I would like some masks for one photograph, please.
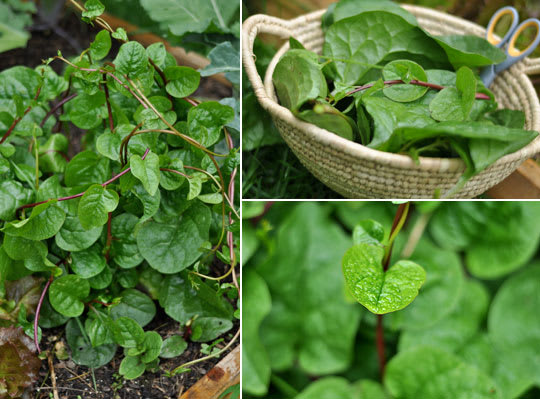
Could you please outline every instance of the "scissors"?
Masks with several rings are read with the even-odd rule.
[[[485,86],[489,87],[498,74],[507,69],[533,52],[537,48],[540,43],[540,20],[533,18],[526,20],[518,26],[519,20],[519,16],[517,11],[514,7],[508,6],[500,9],[493,15],[487,28],[486,37],[487,41],[493,45],[501,49],[508,44],[505,51],[507,56],[506,60],[499,64],[489,66],[483,69],[480,76]],[[529,27],[536,27],[536,35],[534,39],[525,50],[521,51],[515,45],[519,36]],[[499,40],[495,37],[494,32],[496,26],[505,15],[512,16],[512,23],[510,28],[503,38]]]

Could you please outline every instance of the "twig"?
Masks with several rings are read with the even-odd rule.
[[[56,382],[56,378],[54,366],[53,362],[52,353],[48,351],[47,356],[50,372],[50,378],[52,382],[53,395],[54,399],[59,399],[57,387]]]
[[[53,280],[53,276],[52,273],[46,284],[43,290],[37,305],[34,320],[34,342],[38,353],[42,353],[41,352],[39,345],[38,334],[39,325],[38,327],[41,307],[48,289]],[[58,264],[62,262],[61,260]]]

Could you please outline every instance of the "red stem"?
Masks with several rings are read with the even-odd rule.
[[[51,115],[52,115],[60,108],[66,103],[71,100],[77,96],[77,92],[72,94],[64,98],[57,104],[48,112],[47,113],[43,119],[40,124],[40,127],[43,127],[45,123]]]
[[[130,172],[131,168],[127,168],[127,169],[121,172],[113,177],[107,181],[101,184],[104,188],[105,187],[118,179],[129,172]],[[17,211],[24,209],[30,208],[46,203],[52,199],[45,200],[35,203],[24,205],[18,208]],[[85,192],[65,197],[57,198],[56,201],[63,201],[78,198],[83,196],[86,193]],[[147,155],[149,151],[148,147],[142,157],[143,161]]]
[[[410,80],[409,84],[426,87],[437,90],[442,90],[447,88],[443,86],[421,81],[415,80]],[[351,91],[346,94],[348,96],[360,91],[373,87],[376,83],[372,83],[362,86],[358,87]],[[405,82],[401,80],[390,80],[382,82],[389,86],[397,84],[405,84]],[[477,93],[475,98],[481,100],[489,100],[491,99],[488,95],[481,93]]]
[[[0,140],[0,144],[4,143],[7,138],[9,137],[16,126],[23,118],[25,116],[29,113],[32,108],[32,105],[29,105],[24,112],[23,116],[16,118],[11,125],[8,130]],[[34,100],[37,100],[41,91],[41,86],[39,86],[35,95]]]
[[[376,345],[378,357],[381,380],[383,379],[386,365],[385,352],[384,332],[383,319],[383,315],[377,315],[376,338]],[[399,205],[399,206],[396,212],[391,229],[390,236],[393,234],[399,223],[407,206],[406,202]],[[388,269],[391,256],[392,247],[390,247],[388,255],[386,261],[382,266],[385,273]]]
[[[189,179],[193,177],[178,171],[173,169],[167,168],[160,168],[161,171],[164,171],[174,173],[182,176]]]
[[[41,307],[48,289],[53,280],[53,276],[52,274],[46,283],[46,284],[43,290],[38,303],[37,306],[35,314],[34,323],[34,342],[39,355],[40,352],[41,353],[38,340],[38,326]]]

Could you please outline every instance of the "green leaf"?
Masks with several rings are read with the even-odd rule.
[[[147,295],[136,289],[125,289],[120,295],[120,303],[116,305],[111,309],[110,313],[114,320],[123,317],[128,317],[134,320],[142,327],[146,326],[154,317],[156,313],[156,308],[154,303]]]
[[[139,43],[135,41],[132,41],[125,43],[121,46],[117,55],[113,62],[116,66],[116,70],[122,75],[126,75],[131,78],[142,74],[146,71],[148,64],[148,57],[146,54],[145,48]]]
[[[272,79],[279,99],[282,105],[294,111],[298,111],[302,105],[308,101],[326,97],[328,90],[325,78],[316,60],[305,55],[306,50],[289,50],[280,60],[276,66]]]
[[[152,221],[142,226],[137,236],[137,243],[141,254],[147,260],[151,267],[163,273],[169,274],[176,273],[192,265],[202,254],[200,247],[208,240],[211,217],[211,211],[203,204],[196,202],[187,210],[183,213],[179,221],[174,224],[165,224]]]
[[[157,332],[153,331],[146,331],[143,343],[145,350],[140,359],[145,363],[149,363],[157,359],[161,351],[162,345],[163,345],[163,341],[161,337]]]
[[[535,262],[521,272],[507,279],[496,294],[491,306],[488,319],[489,338],[493,344],[496,359],[495,363],[494,378],[502,390],[504,398],[513,398],[526,397],[525,392],[534,385],[539,386],[540,380],[537,371],[540,364],[540,323],[537,315],[540,304],[539,290],[540,286],[540,266],[539,262]]]
[[[96,36],[94,40],[90,45],[90,52],[91,56],[94,61],[103,59],[107,56],[110,50],[111,46],[111,39],[110,35],[108,31],[104,29],[99,32]]]
[[[127,41],[129,40],[127,34],[127,33],[124,28],[120,27],[118,27],[115,32],[112,33],[111,36],[116,39],[123,41]]]
[[[310,374],[319,375],[345,371],[352,361],[353,345],[362,309],[358,306],[347,302],[345,298],[343,276],[339,269],[339,259],[350,245],[350,240],[337,224],[332,224],[327,212],[314,203],[305,202],[293,207],[285,218],[281,221],[274,244],[276,249],[275,253],[257,265],[257,271],[268,285],[272,299],[272,308],[270,314],[265,318],[260,330],[262,342],[267,349],[272,369],[279,371],[291,367],[297,359],[301,368]],[[331,317],[333,323],[323,323]],[[299,301],[298,292],[303,292]]]
[[[98,0],[87,0],[84,5],[86,11],[83,11],[82,14],[83,17],[88,18],[92,20],[100,16],[105,10],[105,8],[103,4]]]
[[[399,342],[399,352],[423,345],[428,345],[454,353],[471,339],[477,332],[481,324],[485,317],[489,303],[489,297],[487,292],[481,283],[473,280],[467,280],[464,286],[458,301],[450,313],[445,317],[429,327],[421,329],[418,328],[405,331],[401,334]]]
[[[164,308],[166,313],[175,320],[183,324],[187,323],[192,317],[217,317],[231,320],[233,311],[232,306],[222,297],[218,296],[216,292],[208,284],[198,281],[197,288],[192,287],[185,273],[185,272],[166,277],[161,286],[159,294],[159,303]]]
[[[197,342],[208,342],[213,340],[217,338],[221,335],[232,329],[233,325],[232,321],[226,319],[214,317],[198,317],[192,324],[192,329],[193,333],[191,337],[192,341]]]
[[[364,13],[338,21],[331,26],[326,33],[323,51],[324,56],[336,60],[334,64],[336,73],[335,80],[347,86],[354,85],[358,83],[366,73],[390,54],[403,51],[413,54],[421,54],[439,63],[446,63],[446,56],[438,44],[419,28],[396,14],[384,11],[375,11]],[[381,29],[382,25],[386,29]]]
[[[243,281],[243,297],[242,318],[243,322],[242,343],[242,358],[243,390],[250,394],[260,396],[266,394],[269,386],[271,372],[268,354],[259,337],[259,330],[262,320],[270,313],[271,307],[271,297],[267,286],[265,282],[256,272],[251,269],[244,270]]]
[[[148,193],[152,196],[154,196],[159,186],[160,176],[159,163],[159,159],[158,155],[152,152],[149,152],[144,160],[138,155],[133,155],[130,159],[131,172],[136,178],[140,180]]]
[[[139,252],[134,232],[138,221],[137,217],[128,213],[123,213],[113,218],[111,224],[111,232],[114,239],[112,242],[110,254],[115,263],[122,268],[127,269],[138,266],[144,259]]]
[[[367,244],[360,244],[352,247],[345,253],[343,260],[343,272],[348,289],[355,299],[373,313],[382,314],[396,311],[404,308],[412,302],[417,295],[426,278],[426,272],[422,267],[411,261],[402,260],[390,267],[387,271],[383,271],[382,261],[384,256],[384,248]]]
[[[78,214],[81,225],[84,229],[89,230],[104,225],[108,219],[108,213],[114,211],[118,204],[119,199],[118,195],[115,191],[107,189],[100,184],[96,184],[87,189],[79,203],[78,210]]]
[[[15,236],[5,235],[3,245],[2,247],[10,258],[14,260],[23,260],[29,258],[36,257],[43,258],[47,255],[48,251],[47,245],[44,242],[29,240],[25,238]]]
[[[0,219],[7,221],[12,220],[15,216],[16,209],[25,204],[30,203],[33,197],[33,191],[24,187],[22,184],[16,181],[9,180],[0,181]]]
[[[414,80],[426,82],[428,81],[427,75],[423,68],[418,64],[412,61],[406,60],[395,60],[385,65],[382,72],[384,80],[401,80],[405,82],[405,84],[399,84],[388,87],[383,90],[384,95],[394,101],[401,102],[411,102],[423,96],[428,91],[428,87],[419,86],[410,84],[410,80]]]
[[[194,138],[202,144],[207,147],[212,145],[219,141],[222,128],[226,125],[234,120],[235,114],[232,108],[214,101],[208,101],[200,104],[196,107],[191,108],[188,113],[188,124],[191,135]]]
[[[339,397],[341,399],[355,399],[356,397],[354,389],[346,379],[342,377],[325,377],[310,384],[299,394],[294,399],[334,399]]]
[[[55,236],[55,242],[63,250],[72,252],[85,250],[94,244],[102,234],[103,227],[101,226],[88,230],[84,229],[81,224],[78,216],[74,215],[68,214],[62,227]]]
[[[457,75],[456,86],[459,91],[461,95],[461,102],[463,113],[465,119],[469,119],[470,114],[475,101],[477,86],[477,81],[475,76],[473,72],[470,68],[464,66],[457,71]]]
[[[450,35],[446,36],[431,36],[445,51],[450,62],[456,70],[463,66],[474,67],[486,66],[503,62],[506,58],[505,53],[491,44],[482,37],[467,35]]]
[[[225,76],[234,84],[238,85],[240,78],[240,52],[237,46],[233,46],[232,42],[226,41],[219,44],[211,50],[208,56],[211,61],[212,62],[200,71],[201,76],[210,76],[219,73],[225,73]]]
[[[384,227],[379,223],[373,220],[365,220],[356,225],[353,231],[353,244],[356,245],[362,244],[362,243],[374,245],[381,245],[384,239],[385,235]]]
[[[525,125],[525,115],[523,111],[506,109],[500,109],[486,115],[486,119],[490,120],[495,124],[512,128],[523,129]]]
[[[464,121],[465,119],[463,109],[461,96],[457,88],[453,87],[447,87],[439,92],[431,102],[429,106],[432,118],[438,121]]]
[[[426,271],[426,281],[415,300],[407,307],[401,311],[392,314],[392,327],[397,328],[402,328],[410,332],[411,337],[416,333],[421,334],[424,329],[431,332],[429,328],[454,311],[459,299],[464,293],[464,279],[460,257],[454,252],[437,248],[428,238],[422,238],[417,245],[416,249],[409,259],[421,265]],[[408,333],[404,332],[401,337]]]
[[[314,105],[313,109],[308,109],[301,111],[297,114],[299,118],[336,134],[348,140],[353,140],[358,134],[358,129],[356,123],[349,117],[330,105],[320,102],[319,102]]]
[[[77,364],[93,368],[100,367],[110,362],[115,355],[117,346],[114,344],[110,344],[92,347],[91,343],[87,341],[78,325],[77,321],[74,318],[68,321],[65,329],[67,342],[72,351],[72,360]]]
[[[33,207],[30,215],[27,219],[12,222],[6,225],[3,230],[7,234],[22,237],[30,240],[34,240],[38,241],[47,239],[56,235],[64,223],[66,216],[65,212],[57,205],[56,200],[51,200],[49,202]]]
[[[119,372],[124,378],[128,380],[137,378],[141,376],[144,372],[146,367],[144,363],[140,357],[126,356],[122,361],[120,365]]]
[[[86,186],[106,181],[111,176],[109,161],[108,159],[99,157],[98,155],[91,151],[83,151],[73,157],[66,167],[64,179],[64,182],[67,187]]]
[[[188,0],[142,0],[141,4],[149,14],[150,18],[169,28],[173,35],[182,36],[188,32],[192,32],[199,33],[216,31],[224,33],[230,32],[228,22],[236,18],[239,8],[239,4],[235,2],[231,2],[210,0],[203,0],[195,3]]]
[[[45,143],[39,146],[39,167],[42,172],[49,173],[63,173],[68,162],[65,157],[68,149],[68,139],[62,134],[52,134]]]
[[[82,278],[87,279],[95,276],[102,272],[106,266],[107,262],[102,253],[100,246],[94,245],[88,249],[78,252],[74,252],[71,254],[72,260],[71,266],[73,271]]]
[[[100,124],[104,115],[102,111],[102,107],[105,103],[105,95],[99,91],[97,93],[92,95],[84,93],[78,94],[76,98],[69,102],[70,106],[68,114],[69,119],[78,127],[85,130],[94,128]]]
[[[146,53],[149,59],[151,59],[158,67],[162,66],[165,61],[166,56],[167,52],[165,46],[162,42],[158,42],[152,44],[146,48]]]
[[[384,11],[398,15],[405,19],[408,22],[413,25],[418,25],[417,21],[413,14],[410,13],[400,6],[392,1],[388,0],[364,0],[360,2],[353,0],[340,0],[337,4],[332,14],[333,23],[349,17],[357,15],[364,12],[377,11]]]
[[[179,356],[186,350],[188,345],[186,341],[184,340],[182,336],[178,335],[174,335],[162,341],[163,343],[159,357],[166,358],[164,359],[173,358]]]
[[[178,98],[183,98],[188,96],[195,92],[199,86],[200,80],[200,73],[192,68],[183,66],[169,66],[163,71],[167,80],[166,91],[172,96]]]
[[[114,161],[119,161],[119,153],[122,139],[118,133],[102,133],[98,138],[96,142],[96,148],[99,153],[104,156]]]
[[[143,206],[143,215],[140,219],[137,225],[140,225],[152,217],[156,214],[160,206],[161,200],[161,195],[160,190],[156,191],[155,195],[151,196],[144,188],[140,183],[133,187],[131,191],[141,202]]]
[[[457,357],[443,350],[427,346],[423,346],[407,351],[398,353],[387,365],[384,382],[389,393],[395,397],[402,398],[435,398],[442,399],[467,398],[472,397],[482,399],[501,398],[501,392],[492,379],[476,368],[463,362]]]
[[[52,306],[56,311],[65,316],[72,317],[77,317],[81,315],[84,309],[84,304],[82,301],[90,294],[90,287],[88,282],[84,279],[76,275],[65,275],[54,280],[50,286],[49,293],[49,299]]]
[[[112,325],[113,335],[116,343],[125,348],[136,348],[137,346],[142,344],[145,338],[144,332],[140,325],[135,321],[128,317],[121,317],[116,319]]]

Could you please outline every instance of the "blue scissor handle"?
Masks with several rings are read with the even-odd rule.
[[[503,45],[507,43],[518,25],[519,21],[519,16],[518,12],[514,7],[510,6],[505,7],[501,8],[492,16],[488,25],[486,33],[486,37],[487,41],[498,48],[502,48]],[[510,15],[512,18],[512,22],[510,27],[508,31],[502,39],[502,40],[497,39],[494,34],[496,26],[500,19],[506,15]]]
[[[498,74],[529,55],[540,45],[540,20],[531,17],[520,24],[510,37],[508,45],[506,49],[507,59],[503,62],[495,66],[495,73]],[[523,31],[532,26],[536,28],[536,37],[525,50],[521,51],[516,46],[516,41],[523,32]]]

